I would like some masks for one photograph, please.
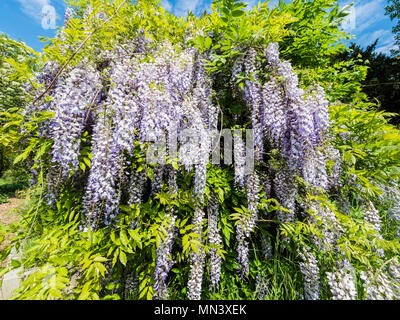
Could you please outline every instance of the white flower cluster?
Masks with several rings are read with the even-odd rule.
[[[326,252],[337,251],[337,242],[340,237],[343,230],[339,222],[336,217],[335,213],[328,207],[320,204],[319,202],[314,201],[310,204],[309,211],[309,217],[310,223],[317,227],[321,233],[322,238],[317,237],[315,234],[312,239],[314,243],[320,250],[324,250]]]
[[[381,230],[381,223],[378,211],[375,207],[371,201],[367,201],[364,212],[364,217],[365,221],[371,224],[376,232],[379,234],[380,234]]]
[[[269,293],[269,286],[267,280],[260,274],[258,274],[256,278],[256,295],[258,300],[265,300],[266,297]]]
[[[155,272],[154,277],[155,283],[153,287],[156,293],[154,298],[161,299],[168,299],[167,292],[166,280],[170,270],[175,263],[171,257],[172,253],[172,247],[175,240],[176,232],[175,224],[176,220],[176,217],[169,214],[167,214],[164,220],[168,222],[168,226],[166,229],[166,233],[162,242],[156,251],[157,254],[155,264]]]
[[[335,271],[326,273],[328,279],[328,283],[331,291],[333,300],[356,300],[357,296],[357,292],[355,286],[355,272],[349,261],[346,259],[344,259],[343,263],[339,264]]]
[[[246,150],[245,145],[243,141],[242,135],[242,131],[240,130],[235,130],[233,135],[234,145],[234,158],[235,174],[234,178],[235,186],[238,190],[244,187],[246,178],[245,165],[246,167]]]
[[[364,218],[368,223],[372,225],[377,234],[378,238],[382,239],[381,230],[381,223],[379,213],[376,209],[374,205],[371,201],[367,201],[364,212]],[[381,257],[385,256],[384,255],[384,251],[381,247],[377,249],[377,254]]]
[[[280,204],[285,208],[289,210],[289,212],[283,211],[278,211],[278,219],[282,222],[294,222],[295,220],[296,199],[297,193],[297,184],[293,176],[286,170],[283,167],[281,171],[277,171],[273,183],[276,197]]]
[[[259,181],[259,177],[257,173],[253,171],[253,174],[249,177],[247,187],[247,191],[248,211],[247,215],[242,217],[238,224],[236,228],[236,237],[238,245],[237,249],[238,255],[239,268],[238,272],[240,277],[243,278],[247,275],[249,270],[248,262],[248,239],[256,226],[258,218],[258,214],[259,192],[260,188]]]
[[[360,278],[364,281],[363,285],[367,300],[400,300],[400,288],[399,279],[394,280],[388,272],[379,271],[376,273],[369,271],[364,271],[360,273]]]
[[[273,248],[271,244],[270,243],[271,240],[268,237],[268,240],[263,236],[260,237],[262,254],[264,260],[272,259],[273,257]]]
[[[341,187],[342,185],[342,178],[341,180],[342,168],[343,164],[342,163],[340,152],[332,146],[328,145],[326,149],[327,157],[333,164],[331,168],[330,172],[328,176],[328,188],[331,189],[337,189]]]
[[[222,257],[218,254],[218,250],[222,245],[222,240],[218,228],[218,224],[219,206],[218,197],[216,193],[211,191],[211,194],[208,206],[208,233],[209,243],[213,246],[210,250],[210,276],[211,288],[215,288],[218,289],[221,276],[221,269]]]
[[[320,295],[320,280],[318,262],[308,247],[304,247],[302,251],[298,253],[303,261],[300,264],[300,269],[303,275],[304,279],[304,300],[318,300]]]
[[[197,247],[198,251],[191,254],[191,263],[190,278],[188,282],[188,298],[191,300],[201,300],[202,285],[204,269],[205,257],[205,253],[203,247]],[[204,211],[198,206],[195,211],[192,224],[194,225],[194,232],[200,236],[196,239],[201,243],[202,235],[202,230],[203,222],[205,215]]]
[[[382,193],[380,196],[380,201],[384,204],[389,206],[388,214],[391,219],[396,221],[400,223],[400,189],[397,185],[396,182],[392,181],[389,185],[383,185],[379,186],[382,191]]]
[[[175,225],[177,218],[175,215],[175,210],[171,207],[167,209],[167,213],[165,219],[168,225],[165,229],[166,233],[162,242],[156,251],[155,273],[154,274],[155,285],[153,287],[156,293],[155,296],[156,299],[167,299],[168,295],[166,281],[168,275],[175,262],[172,257],[172,249],[177,233]],[[170,195],[177,194],[178,190],[177,181],[177,172],[174,168],[170,167],[168,169],[168,186]]]

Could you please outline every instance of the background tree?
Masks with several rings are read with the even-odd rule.
[[[390,121],[395,124],[400,124],[400,116],[398,115],[400,112],[400,59],[397,57],[387,55],[383,53],[376,53],[375,51],[379,40],[378,38],[375,42],[365,48],[365,49],[354,43],[350,45],[349,49],[338,55],[338,61],[354,61],[361,66],[368,66],[368,70],[365,79],[361,81],[363,92],[365,92],[371,100],[377,99],[382,110],[396,114]]]
[[[398,0],[388,0],[388,4],[385,9],[386,11],[386,15],[389,15],[392,20],[397,20],[397,24],[392,28],[392,32],[394,33],[394,37],[397,45],[400,45],[400,1]],[[400,51],[399,49],[394,49],[391,51],[393,55],[399,55]]]
[[[35,52],[23,42],[15,41],[4,33],[0,35],[0,114],[3,115],[14,109],[23,107],[25,103],[27,80],[22,74],[33,64]],[[18,150],[18,145],[12,143],[8,140],[1,139],[0,144],[0,179],[6,170],[10,169],[13,161],[16,156]],[[20,183],[26,182],[28,176],[24,166],[21,164],[14,167],[10,173],[13,181],[18,183],[11,188],[13,189],[18,188]],[[10,190],[2,185],[0,186],[0,194],[6,193]],[[2,117],[0,120],[1,127],[6,124]],[[4,187],[8,190],[3,190]]]

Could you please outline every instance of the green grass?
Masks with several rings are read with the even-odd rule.
[[[18,192],[25,190],[28,186],[28,177],[26,172],[16,172],[12,170],[7,170],[0,179],[0,203],[6,203],[10,197],[16,197]]]

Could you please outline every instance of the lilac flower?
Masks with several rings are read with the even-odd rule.
[[[172,258],[172,247],[174,243],[176,236],[176,229],[175,224],[177,219],[173,208],[167,208],[167,213],[165,218],[168,222],[168,226],[166,229],[166,233],[165,237],[163,241],[157,249],[156,252],[155,273],[154,276],[155,283],[154,288],[156,292],[155,299],[167,299],[167,291],[166,280],[169,273],[172,267],[175,263]],[[178,193],[177,178],[177,174],[176,170],[172,168],[168,168],[168,179],[169,193],[172,195]]]
[[[151,194],[153,195],[161,193],[162,186],[163,180],[164,170],[164,166],[158,166],[153,169],[154,175],[153,173],[153,178],[151,184]]]
[[[328,282],[331,291],[333,300],[356,300],[357,296],[357,292],[355,286],[355,271],[348,260],[344,259],[343,263],[339,263],[338,267],[332,272],[327,272]]]
[[[381,223],[379,213],[371,201],[367,201],[367,203],[364,210],[364,220],[373,226],[378,238],[383,239],[382,235],[381,234]],[[373,246],[380,257],[384,257],[384,250],[381,248],[377,248]]]
[[[86,191],[84,199],[86,215],[91,227],[95,227],[102,215],[107,219],[107,223],[117,215],[120,195],[116,188],[122,161],[120,150],[116,148],[114,142],[115,137],[112,130],[110,121],[105,112],[99,113],[93,135],[93,145],[92,150],[93,158]]]
[[[325,96],[323,88],[317,85],[308,92],[308,96],[305,97],[305,102],[313,117],[314,130],[313,142],[314,145],[320,144],[324,140],[324,136],[328,129],[330,125],[329,114],[329,104]]]
[[[282,170],[278,171],[275,176],[274,181],[274,189],[277,199],[281,205],[285,208],[289,210],[289,212],[282,211],[278,212],[278,219],[282,222],[295,222],[295,210],[297,191],[297,185],[295,181],[293,176],[288,172],[282,168]]]
[[[311,150],[309,154],[302,171],[305,182],[310,186],[314,188],[318,188],[326,190],[328,187],[328,179],[326,167],[326,163],[327,159],[322,150],[318,148],[319,149]]]
[[[55,106],[53,122],[51,125],[51,136],[54,142],[52,151],[53,159],[52,161],[58,164],[62,170],[61,174],[65,178],[69,173],[69,171],[77,169],[79,164],[78,158],[80,149],[80,140],[85,124],[85,119],[90,105],[96,96],[99,86],[100,78],[97,72],[91,67],[80,65],[73,69],[67,76],[59,78],[57,87],[54,92]]]
[[[64,25],[65,27],[68,23],[70,19],[71,20],[74,16],[75,14],[75,10],[73,8],[69,7],[67,7],[64,15]]]
[[[371,201],[368,201],[365,207],[364,213],[364,217],[365,221],[371,224],[376,232],[379,234],[380,234],[381,230],[381,223],[380,219],[379,214],[375,207]]]
[[[238,244],[237,250],[238,254],[239,269],[238,271],[241,278],[244,278],[248,273],[248,242],[247,240],[250,236],[256,225],[258,218],[259,188],[260,190],[259,181],[259,177],[257,173],[253,171],[253,174],[249,177],[247,187],[248,215],[244,216],[239,222],[236,228],[236,236]]]
[[[261,87],[260,81],[258,77],[257,72],[260,68],[259,64],[257,61],[257,53],[255,49],[251,48],[248,53],[245,59],[244,64],[244,69],[247,77],[253,77],[254,80],[247,79],[245,82],[244,94],[247,104],[251,111],[252,127],[253,127],[254,137],[255,159],[260,161],[262,156],[263,150],[263,140],[260,109],[262,104]]]
[[[327,158],[334,163],[332,167],[328,176],[328,188],[331,189],[336,189],[341,187],[342,185],[342,178],[341,180],[342,168],[343,164],[341,158],[340,152],[336,149],[334,148],[330,145],[328,145],[327,150]]]
[[[303,261],[300,264],[300,269],[303,275],[304,279],[304,300],[319,300],[320,292],[320,286],[319,282],[320,280],[318,262],[307,246],[299,254]]]
[[[208,233],[209,243],[213,246],[210,250],[210,276],[211,288],[217,288],[218,290],[221,274],[221,269],[222,257],[218,254],[218,250],[222,245],[222,240],[218,228],[218,218],[219,208],[218,197],[215,192],[211,192],[211,195],[208,206]]]
[[[314,225],[321,232],[322,238],[318,238],[315,234],[312,238],[312,240],[317,247],[321,250],[324,250],[325,252],[338,251],[337,245],[338,241],[342,234],[343,230],[338,221],[335,214],[329,207],[321,205],[318,201],[312,201],[308,209],[310,213],[309,218],[310,223]]]
[[[361,271],[360,276],[363,281],[363,287],[366,294],[366,300],[400,300],[400,286],[398,283],[398,279],[392,279],[390,275],[386,272],[378,271],[375,275],[375,273],[369,270],[370,271]]]
[[[272,73],[272,80],[264,86],[264,90],[267,100],[264,104],[264,109],[270,107],[271,111],[265,110],[264,123],[266,124],[275,145],[281,143],[281,152],[283,157],[287,162],[291,172],[295,172],[303,169],[308,156],[309,150],[314,149],[316,145],[322,138],[322,132],[326,129],[327,121],[327,104],[322,90],[319,86],[315,89],[316,93],[308,100],[308,104],[304,97],[304,92],[299,86],[299,80],[292,67],[288,61],[281,62],[279,58],[279,53],[277,44],[270,44],[265,51],[269,63],[269,67]],[[279,91],[275,82],[279,77],[283,90],[283,96],[279,96]],[[272,119],[267,116],[276,116],[276,122]],[[267,99],[271,98],[270,103]]]
[[[147,179],[147,177],[144,171],[138,172],[134,170],[131,175],[129,189],[129,196],[130,196],[128,204],[130,205],[137,204],[137,205],[142,203],[142,199],[144,191],[145,184]]]
[[[176,233],[175,223],[176,221],[176,217],[172,215],[168,214],[165,218],[168,224],[168,228],[166,228],[166,234],[164,235],[164,239],[156,251],[157,253],[155,264],[155,271],[154,278],[155,282],[154,289],[156,293],[156,298],[161,299],[167,299],[167,291],[166,280],[170,270],[175,263],[171,257],[172,253],[172,247],[175,239]]]
[[[197,252],[193,252],[190,257],[191,262],[190,277],[188,283],[188,298],[191,300],[201,300],[202,285],[204,269],[205,257],[205,253],[203,248],[199,247]],[[201,243],[202,233],[202,227],[205,214],[203,210],[197,205],[194,215],[192,224],[194,225],[194,232],[198,234],[200,243]]]
[[[85,122],[88,111],[92,103],[96,97],[96,93],[99,89],[100,77],[98,73],[91,67],[81,64],[76,67],[66,76],[59,77],[54,93],[54,117],[50,123],[49,134],[53,141],[52,158],[52,170],[56,170],[49,175],[58,176],[56,180],[52,179],[51,187],[48,191],[48,198],[50,205],[57,199],[58,189],[60,185],[64,182],[71,172],[77,171],[79,165],[79,161],[81,136],[85,127]]]
[[[245,183],[245,176],[246,156],[246,152],[244,143],[242,137],[242,131],[240,130],[234,130],[233,136],[234,142],[234,154],[235,176],[235,184],[236,188],[243,188]]]
[[[265,136],[272,142],[274,147],[281,149],[287,130],[289,124],[287,120],[286,113],[286,109],[284,103],[284,99],[281,85],[274,79],[273,79],[263,85],[263,108],[262,124]]]

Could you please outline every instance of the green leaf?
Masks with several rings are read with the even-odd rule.
[[[80,169],[84,172],[86,171],[86,167],[84,163],[82,162],[80,162],[79,165]]]
[[[120,239],[122,244],[126,246],[128,245],[128,241],[127,237],[126,232],[125,230],[121,230],[120,233]]]
[[[239,17],[243,15],[244,13],[244,11],[240,10],[233,10],[235,11],[231,11],[233,12],[231,13],[233,17]]]
[[[21,267],[22,264],[21,263],[19,260],[12,259],[11,262],[11,264],[13,268],[17,268]]]
[[[208,36],[205,40],[204,47],[205,50],[209,50],[211,48],[212,44],[212,39],[209,37]]]
[[[127,263],[127,257],[125,253],[121,250],[120,249],[119,259],[121,263],[122,263],[125,267]]]

